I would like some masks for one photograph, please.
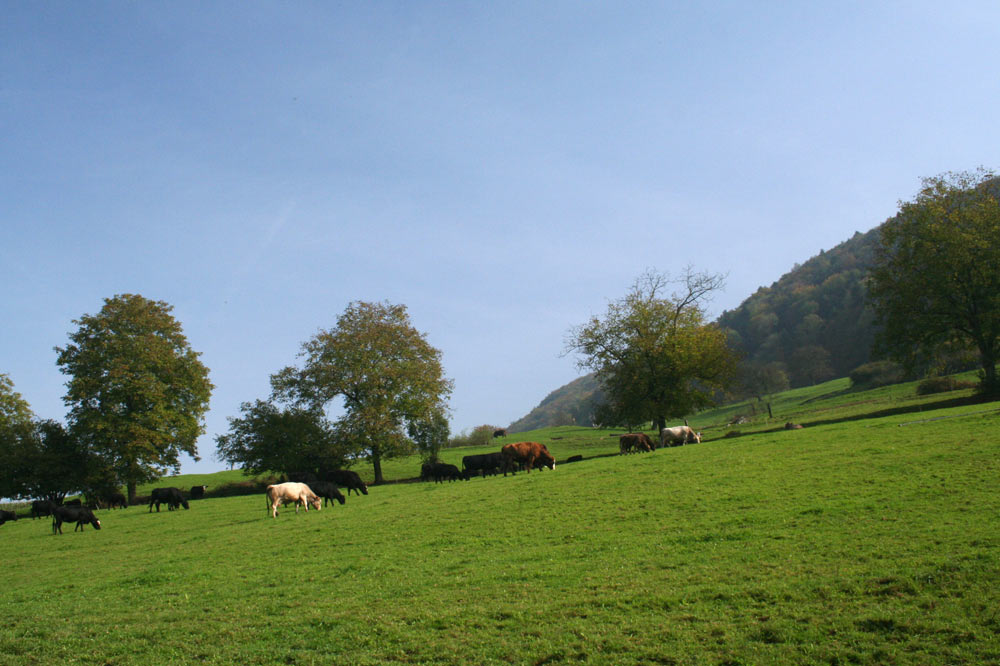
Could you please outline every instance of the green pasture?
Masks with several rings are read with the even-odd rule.
[[[52,536],[49,520],[22,520],[0,526],[4,587],[0,600],[0,664],[406,664],[1000,664],[1000,483],[1000,403],[975,403],[967,393],[917,398],[905,387],[854,394],[833,383],[773,400],[774,419],[730,428],[724,410],[690,420],[707,435],[705,443],[619,457],[611,431],[561,427],[507,438],[544,440],[559,460],[582,454],[585,460],[548,470],[460,482],[387,484],[324,511],[296,512],[289,506],[271,520],[262,494],[192,501],[190,511],[148,513],[145,507],[99,512],[104,529]],[[238,471],[166,479],[155,485],[214,485],[240,478]],[[387,461],[387,479],[416,477],[419,460]],[[457,463],[470,449],[445,450],[444,460]],[[803,430],[780,430],[786,419],[807,425]]]

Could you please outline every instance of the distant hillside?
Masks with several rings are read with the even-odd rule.
[[[508,429],[511,433],[562,425],[591,425],[594,404],[600,400],[600,387],[592,374],[587,374],[553,391],[536,407],[527,415],[511,424]]]
[[[792,387],[803,386],[846,375],[856,367],[869,361],[874,334],[873,314],[866,304],[865,278],[872,264],[879,227],[864,234],[857,233],[849,240],[812,258],[783,276],[769,287],[762,287],[734,310],[723,313],[717,322],[729,332],[731,343],[743,353],[746,361],[762,364],[778,363],[785,369]]]
[[[791,387],[805,386],[848,375],[851,370],[869,361],[874,334],[872,312],[866,307],[864,279],[871,265],[879,228],[863,233],[857,232],[851,239],[796,266],[769,287],[762,287],[734,310],[724,312],[717,322],[728,331],[731,343],[742,353],[746,361],[762,365],[777,364],[787,374]],[[552,392],[526,416],[511,425],[512,432],[559,425],[590,425],[594,405],[600,398],[600,388],[592,375],[586,375]]]

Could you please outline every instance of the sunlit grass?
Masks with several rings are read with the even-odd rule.
[[[469,663],[864,664],[976,664],[1000,662],[998,468],[1000,404],[932,409],[923,412],[826,423],[796,431],[775,430],[622,457],[610,432],[568,428],[532,433],[561,459],[580,451],[586,459],[548,471],[460,482],[388,484],[333,508],[268,517],[262,495],[192,501],[191,510],[147,514],[144,507],[99,512],[105,529],[52,536],[49,521],[23,520],[0,527],[0,557],[5,562],[0,629],[0,664],[294,663],[299,664]],[[849,418],[861,408],[847,400],[830,410]],[[869,406],[876,411],[904,395],[890,393]],[[467,451],[445,451],[445,459],[457,463]],[[819,412],[840,396],[810,402]]]

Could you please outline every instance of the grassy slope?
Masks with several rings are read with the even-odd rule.
[[[149,514],[141,507],[100,513],[105,529],[51,537],[48,521],[23,520],[0,527],[0,557],[6,564],[0,611],[0,664],[97,663],[562,663],[1000,663],[1000,595],[995,584],[1000,563],[997,484],[999,404],[946,406],[952,396],[915,399],[907,386],[849,395],[836,383],[775,399],[775,421],[741,426],[744,436],[725,440],[726,414],[709,412],[692,421],[711,441],[639,455],[595,457],[614,452],[618,442],[605,431],[561,427],[533,433],[561,459],[579,452],[588,459],[543,472],[444,484],[400,484],[373,488],[370,495],[324,511],[267,518],[260,496],[212,499],[192,503],[192,510]],[[417,462],[401,460],[386,470],[390,478],[412,476]],[[798,431],[773,430],[787,419],[814,425]],[[857,419],[865,413],[922,408],[920,412]],[[469,450],[444,453],[454,463]]]

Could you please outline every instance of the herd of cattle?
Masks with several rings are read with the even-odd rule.
[[[546,467],[554,471],[556,461],[544,444],[536,442],[519,442],[504,445],[499,452],[463,456],[461,471],[456,465],[431,461],[422,465],[420,480],[438,482],[470,479],[474,476],[496,475],[500,472],[515,474],[519,470],[527,472]],[[349,470],[332,470],[318,478],[313,475],[303,475],[297,480],[267,486],[265,493],[268,511],[275,519],[280,505],[291,503],[308,511],[310,506],[318,510],[330,502],[345,504],[346,498],[338,488],[347,488],[347,493],[368,494],[368,488],[357,473]],[[75,531],[82,531],[87,523],[100,530],[101,524],[92,511],[95,507],[85,506],[77,499],[61,504],[48,500],[34,500],[31,506],[32,519],[52,515],[52,534],[62,534],[62,523],[76,522]],[[179,488],[154,488],[150,496],[148,514],[165,503],[169,511],[189,508],[188,500]],[[685,425],[661,430],[659,446],[669,446],[701,441],[701,434]],[[619,436],[620,454],[654,451],[657,445],[646,433],[628,433]],[[120,493],[113,493],[100,502],[106,508],[127,507],[127,499]],[[207,487],[201,484],[191,488],[188,495],[191,500],[203,498]],[[0,510],[0,525],[18,519],[15,512]],[[505,436],[507,431],[497,431],[494,436]]]

